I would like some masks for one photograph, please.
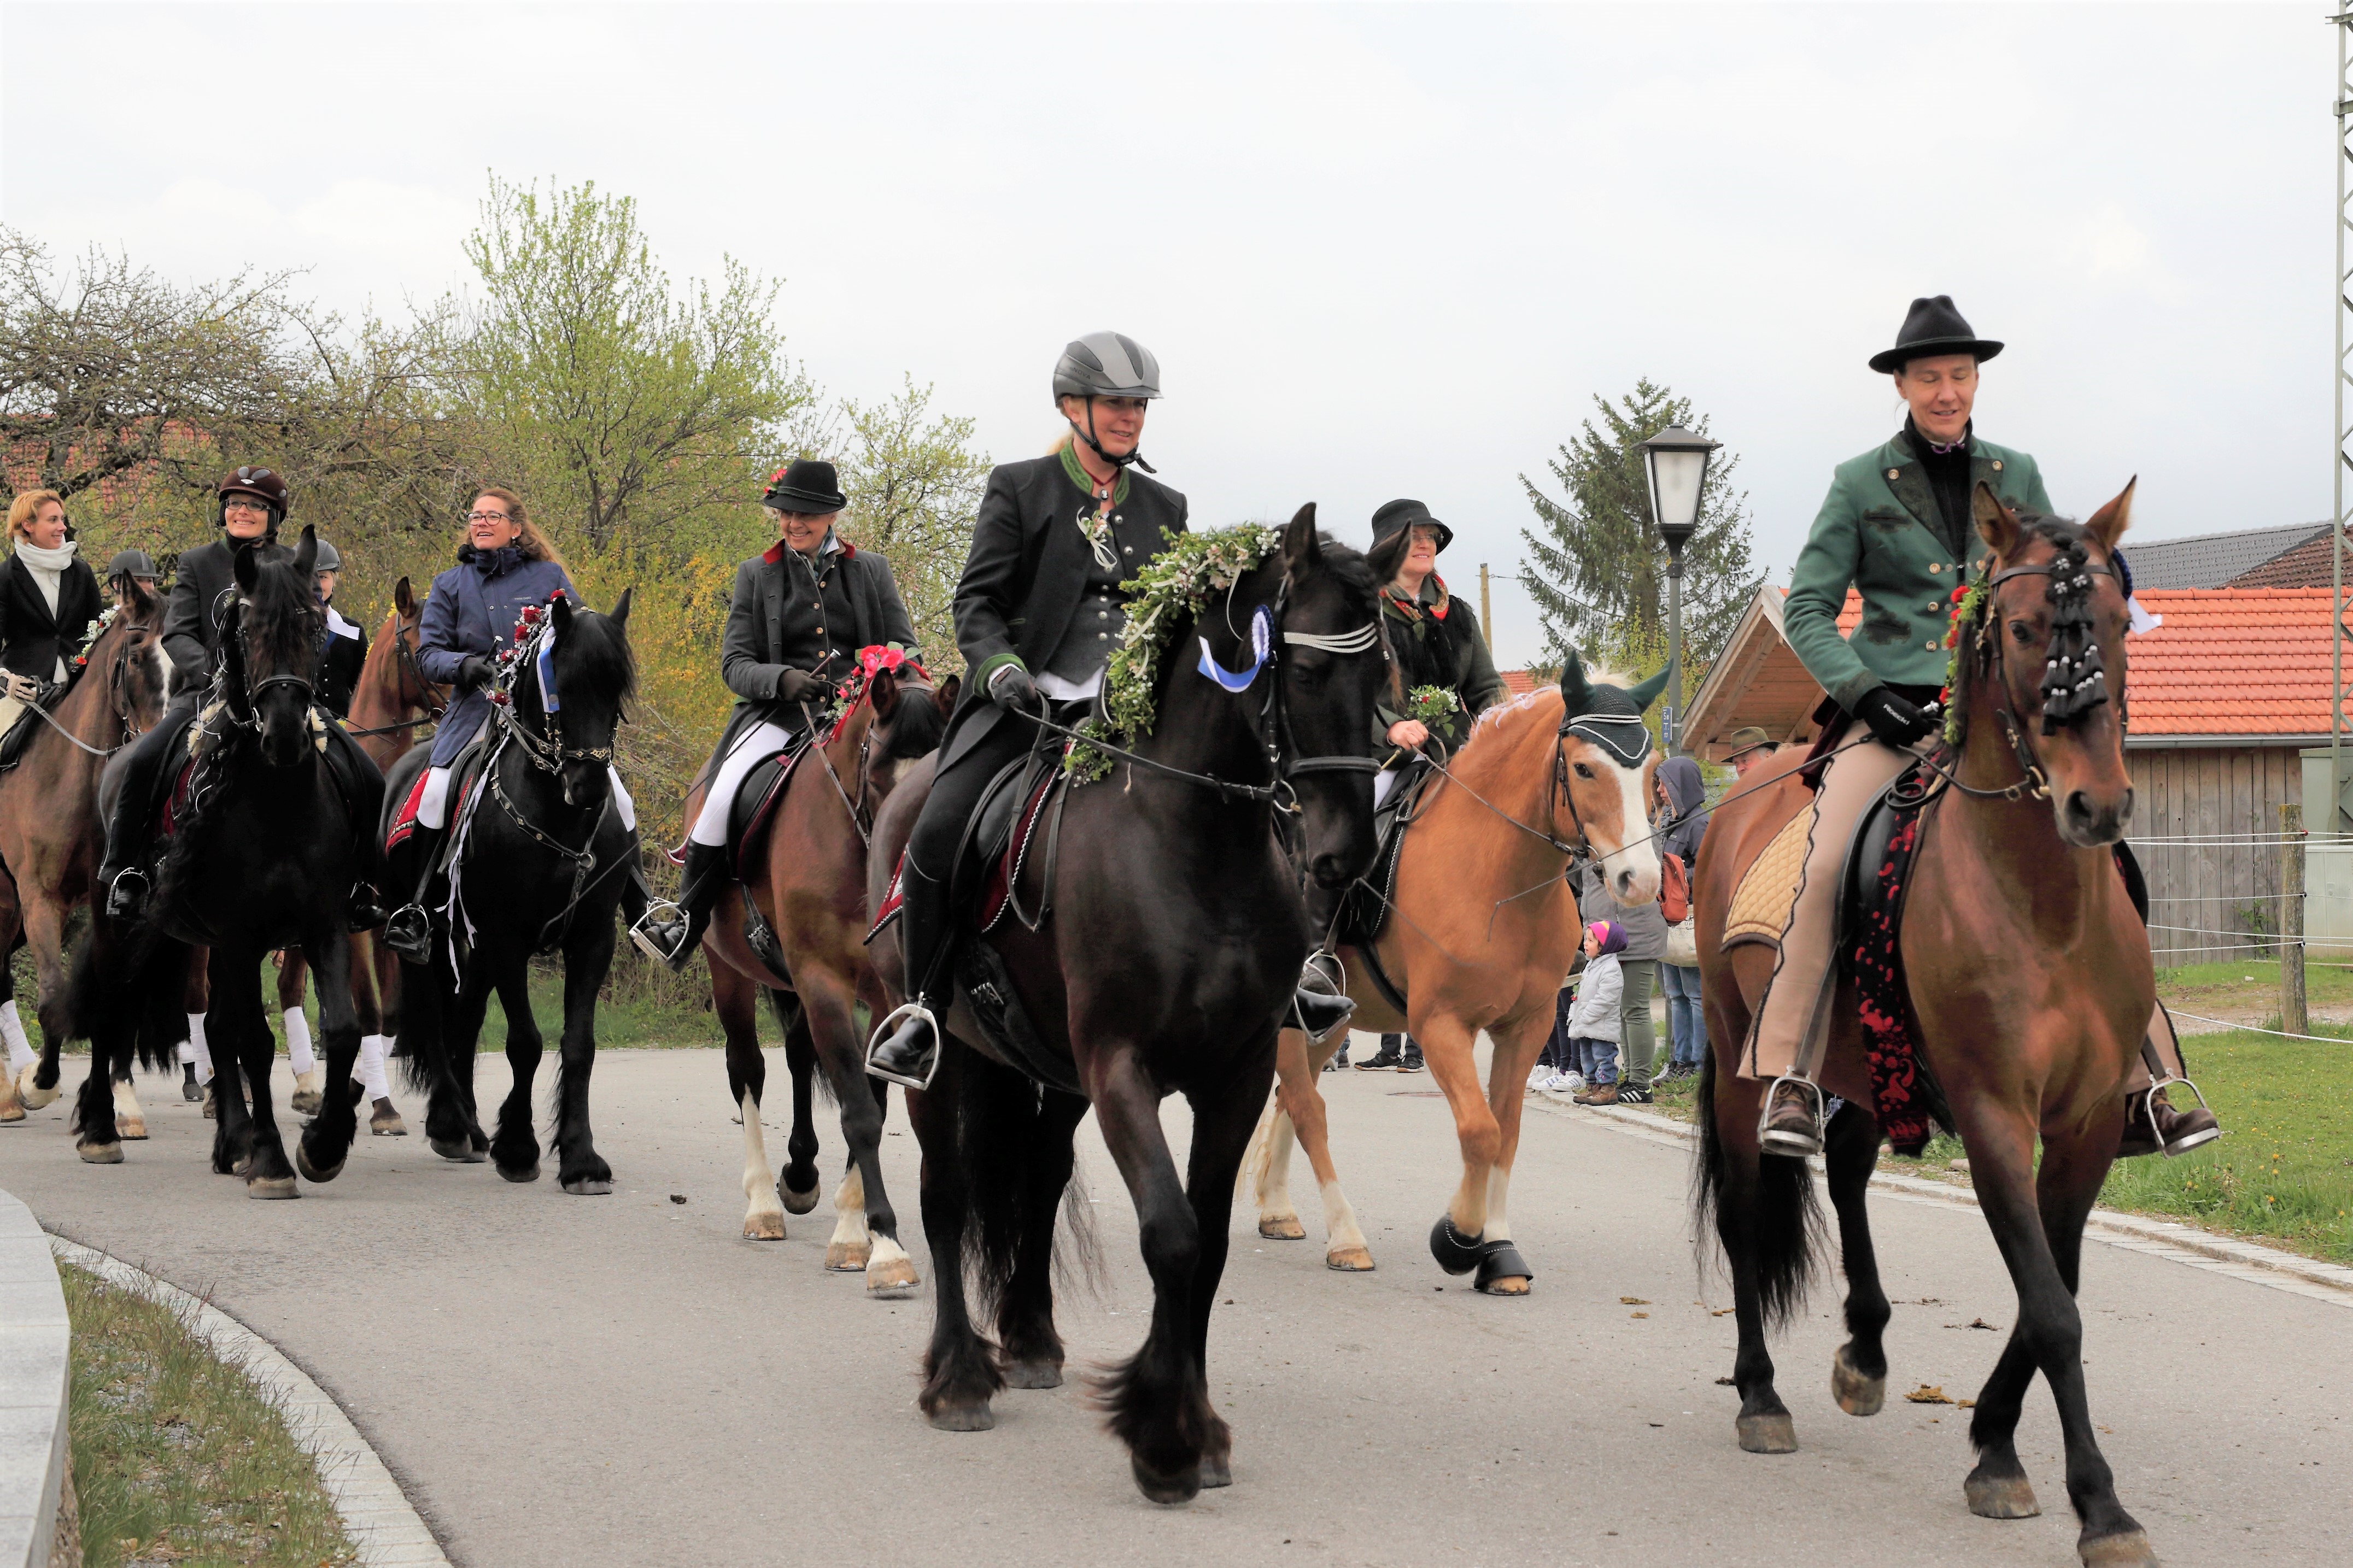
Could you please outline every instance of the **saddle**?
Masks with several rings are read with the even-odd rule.
[[[1433,768],[1409,767],[1376,813],[1377,852],[1370,866],[1343,894],[1332,933],[1332,946],[1355,945],[1361,950],[1369,948],[1385,928],[1392,908],[1404,839],[1432,782],[1440,776]]]
[[[730,807],[728,836],[732,868],[738,880],[743,880],[746,868],[756,865],[794,765],[807,751],[811,739],[804,733],[790,746],[756,763],[746,774]]]
[[[446,820],[454,830],[477,795],[490,749],[488,733],[480,733],[472,740],[452,759]],[[385,836],[384,849],[388,854],[411,837],[417,826],[417,816],[430,772],[429,768],[420,770]],[[446,835],[439,849],[440,869],[446,869],[461,836],[453,830]]]
[[[0,739],[0,773],[5,773],[16,766],[31,742],[47,725],[36,710],[49,710],[68,689],[67,684],[44,682],[45,689],[35,701],[25,704],[16,721]]]

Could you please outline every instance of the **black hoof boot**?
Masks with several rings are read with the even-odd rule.
[[[1478,1268],[1487,1256],[1487,1250],[1479,1237],[1463,1237],[1448,1215],[1442,1215],[1431,1230],[1430,1244],[1433,1258],[1444,1271],[1451,1275],[1461,1275]]]

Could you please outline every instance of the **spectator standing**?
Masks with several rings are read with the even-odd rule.
[[[1736,777],[1745,778],[1756,768],[1770,761],[1778,753],[1778,744],[1761,728],[1751,726],[1736,731],[1727,740],[1735,749],[1724,761],[1735,769]]]
[[[1575,868],[1580,916],[1588,925],[1600,921],[1620,925],[1626,939],[1620,963],[1622,982],[1620,1012],[1621,1026],[1617,1036],[1623,1069],[1615,1085],[1615,1097],[1620,1103],[1651,1104],[1651,1084],[1656,1056],[1656,1040],[1650,1007],[1660,961],[1665,952],[1667,928],[1662,910],[1655,901],[1630,909],[1619,904],[1608,889],[1607,881],[1597,867],[1588,863]]]
[[[1662,762],[1656,775],[1657,810],[1655,825],[1661,833],[1660,850],[1680,857],[1695,887],[1696,861],[1708,822],[1704,783],[1696,762],[1686,756],[1672,756]],[[1671,1051],[1662,1081],[1695,1075],[1707,1047],[1699,968],[1668,963],[1662,958],[1659,974],[1666,1000]]]
[[[1620,955],[1628,944],[1625,929],[1611,919],[1588,924],[1582,945],[1587,961],[1578,981],[1577,995],[1567,1023],[1573,1053],[1588,1088],[1575,1097],[1577,1103],[1595,1105],[1617,1102],[1620,1093],[1619,1060],[1623,1026],[1624,970]]]

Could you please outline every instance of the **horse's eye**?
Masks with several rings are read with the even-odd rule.
[[[1573,764],[1574,773],[1579,777],[1589,780],[1595,776],[1588,765],[1581,763]]]
[[[2010,629],[2014,641],[2022,646],[2031,645],[2032,637],[2032,629],[2030,624],[2021,620],[2014,620],[2010,623]]]

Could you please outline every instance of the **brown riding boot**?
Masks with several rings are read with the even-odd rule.
[[[2151,1090],[2128,1097],[2126,1121],[2116,1156],[2120,1159],[2162,1152],[2171,1158],[2219,1139],[2221,1130],[2216,1116],[2202,1105],[2182,1111]]]
[[[1820,1089],[1801,1079],[1784,1078],[1774,1084],[1759,1131],[1760,1152],[1803,1158],[1820,1154],[1824,1144]]]

